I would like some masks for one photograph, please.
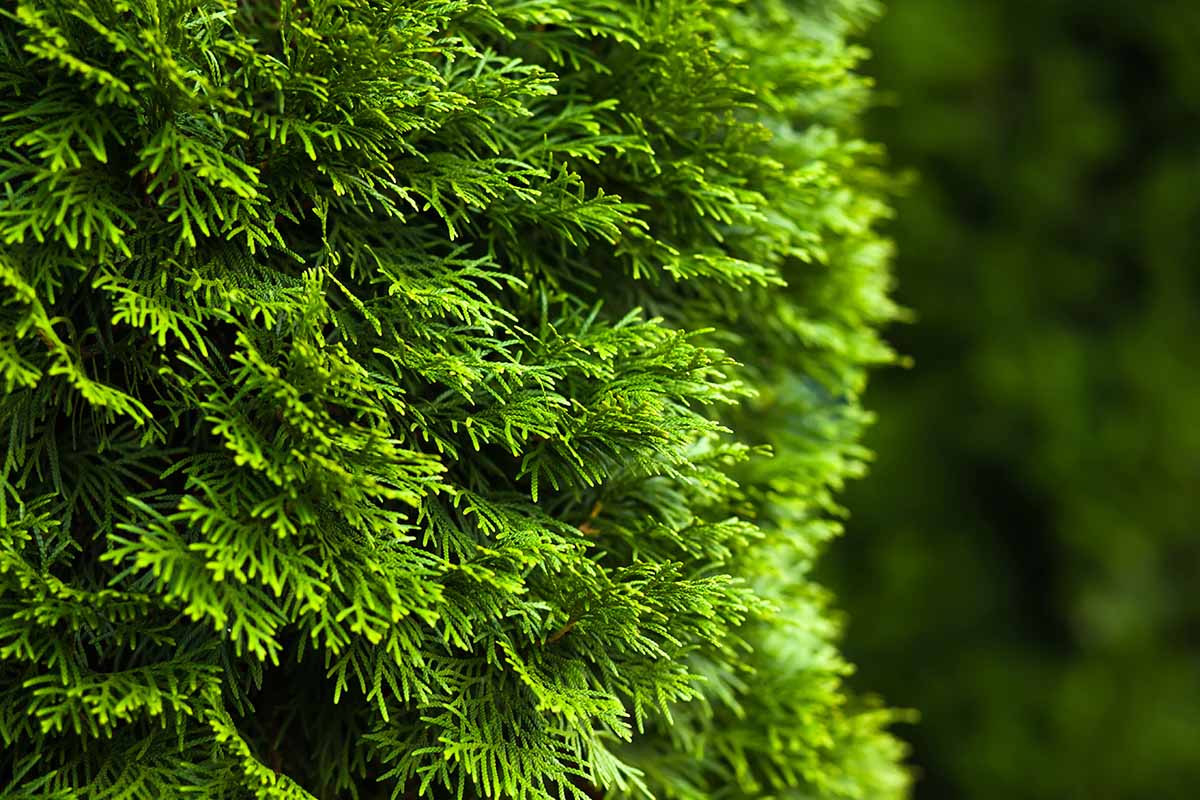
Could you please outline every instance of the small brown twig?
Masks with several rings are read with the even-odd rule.
[[[548,638],[546,642],[547,645],[553,644],[569,633],[575,626],[578,620],[573,618],[571,618],[557,631]]]
[[[592,523],[602,511],[603,506],[602,502],[597,501],[593,507],[587,519],[576,527],[585,535],[593,535],[599,532],[597,528]]]

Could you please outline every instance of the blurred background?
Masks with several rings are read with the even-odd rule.
[[[867,403],[879,416],[868,443],[879,455],[870,475],[848,491],[849,527],[826,560],[826,574],[850,619],[845,650],[858,666],[857,687],[882,693],[891,705],[920,709],[922,721],[900,732],[913,744],[919,798],[1171,799],[1200,797],[1200,1],[1058,0],[894,0],[867,42],[883,102],[871,118],[871,138],[887,143],[894,166],[920,175],[897,205],[899,299],[916,313],[916,322],[894,328],[890,338],[916,365],[877,375]]]

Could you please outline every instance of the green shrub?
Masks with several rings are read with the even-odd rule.
[[[864,0],[732,3],[602,0],[313,0],[18,0],[0,11],[0,281],[0,424],[0,798],[277,798],[894,797],[906,788],[888,712],[847,696],[827,597],[806,575],[820,544],[835,530],[833,492],[861,467],[859,394],[867,367],[891,358],[874,329],[895,314],[886,296],[889,249],[873,228],[887,210],[876,150],[854,134],[868,85],[851,71],[862,54],[845,42],[875,10]]]
[[[1200,779],[1200,610],[1196,478],[1200,473],[1200,437],[1193,418],[1200,407],[1200,361],[1196,360],[1198,180],[1194,126],[1200,118],[1200,61],[1193,34],[1200,19],[1198,4],[1060,0],[1037,3],[906,0],[874,29],[872,70],[895,104],[872,115],[872,133],[887,142],[895,163],[915,167],[921,176],[897,213],[899,299],[919,316],[916,324],[897,330],[897,346],[917,362],[913,371],[889,371],[867,396],[881,420],[870,441],[880,460],[845,500],[855,511],[848,536],[833,550],[840,563],[836,588],[852,622],[846,646],[866,685],[923,714],[913,733],[923,798],[1191,798]]]

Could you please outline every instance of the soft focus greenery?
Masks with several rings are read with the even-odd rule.
[[[852,490],[850,533],[837,547],[836,583],[852,622],[848,647],[865,686],[883,689],[891,703],[921,708],[924,720],[910,732],[921,769],[918,796],[929,798],[1194,798],[1200,779],[1200,540],[1196,500],[1200,470],[1200,355],[1196,344],[1200,280],[1200,47],[1200,4],[1077,0],[1012,1],[896,0],[872,41],[879,87],[897,102],[876,112],[873,135],[889,143],[895,162],[921,173],[898,214],[900,298],[919,318],[893,336],[917,367],[880,378],[868,400],[881,418],[869,442],[880,455],[869,479]]]

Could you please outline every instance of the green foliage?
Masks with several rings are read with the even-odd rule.
[[[854,133],[869,86],[851,71],[863,53],[846,42],[876,10],[865,0],[786,1],[464,0],[17,0],[0,11],[0,273],[5,289],[0,315],[0,439],[0,799],[25,798],[709,798],[881,798],[904,794],[901,747],[885,730],[895,716],[847,694],[828,598],[807,576],[820,544],[836,531],[834,492],[862,468],[860,395],[866,369],[892,358],[874,330],[896,314],[887,296],[889,247],[873,230],[887,212],[877,150]]]
[[[1200,368],[1196,355],[1198,178],[1194,127],[1200,119],[1200,59],[1194,41],[1200,5],[1052,0],[1040,4],[906,0],[875,28],[873,68],[895,104],[872,117],[897,162],[921,172],[897,219],[901,299],[919,318],[896,335],[899,348],[915,357],[916,369],[883,376],[869,396],[882,417],[872,444],[880,461],[846,501],[856,511],[850,535],[834,549],[839,561],[838,594],[853,621],[846,647],[862,668],[862,683],[923,712],[913,740],[923,798],[1191,798],[1200,779],[1200,639],[1200,546],[1196,537]]]

